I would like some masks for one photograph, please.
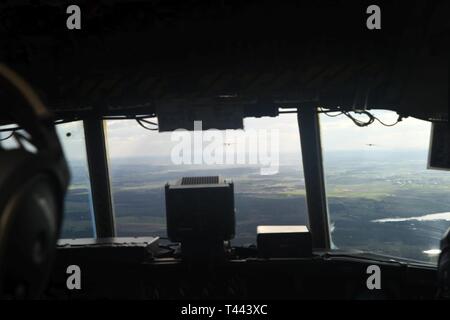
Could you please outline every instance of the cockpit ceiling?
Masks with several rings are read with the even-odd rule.
[[[38,8],[26,2],[0,5],[0,59],[18,70],[37,88],[46,102],[59,117],[85,116],[91,113],[107,115],[147,114],[174,104],[185,107],[206,105],[221,108],[239,105],[244,107],[246,115],[273,115],[277,107],[298,107],[309,104],[325,107],[391,109],[404,115],[428,119],[448,119],[448,65],[449,1],[379,1],[382,8],[382,30],[370,31],[365,26],[366,10],[371,1],[321,1],[297,3],[270,1],[184,1],[181,6],[170,1],[112,1],[107,4],[100,1],[78,1],[82,10],[82,30],[70,31],[65,28],[65,8],[57,1],[40,1]]]

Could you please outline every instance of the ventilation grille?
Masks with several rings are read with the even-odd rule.
[[[204,176],[200,177],[183,177],[181,181],[181,185],[191,185],[210,184],[218,184],[219,182],[219,177],[217,176]]]

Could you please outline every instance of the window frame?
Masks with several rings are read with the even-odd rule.
[[[83,120],[88,167],[91,186],[91,190],[93,206],[95,227],[96,233],[96,238],[111,238],[116,236],[116,228],[111,186],[111,181],[109,173],[108,155],[106,141],[106,131],[105,120],[101,117],[92,116]]]

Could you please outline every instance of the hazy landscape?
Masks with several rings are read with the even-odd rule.
[[[445,230],[450,227],[450,172],[427,170],[424,153],[375,152],[370,152],[370,161],[364,158],[365,154],[356,152],[337,152],[325,154],[326,181],[333,243],[338,248],[363,250],[425,261],[435,262],[436,257],[431,250],[439,248],[439,242]],[[270,224],[278,225],[293,224],[307,224],[304,181],[300,161],[283,164],[277,175],[261,176],[259,167],[241,166],[197,167],[158,165],[151,159],[131,158],[111,160],[111,175],[118,236],[144,236],[153,235],[166,236],[164,186],[166,182],[172,182],[184,176],[207,175],[220,175],[235,182],[236,236],[232,243],[236,245],[250,245],[256,242],[255,232],[257,225]],[[93,233],[86,168],[82,163],[72,162],[72,185],[66,199],[66,214],[62,238],[92,237]]]

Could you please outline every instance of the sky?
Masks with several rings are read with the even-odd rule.
[[[368,144],[380,151],[409,151],[407,150],[421,151],[428,150],[431,126],[429,122],[409,117],[404,119],[393,127],[385,127],[376,121],[367,127],[358,127],[349,119],[343,115],[335,118],[331,118],[321,114],[321,128],[323,149],[328,150],[336,151],[345,150],[352,151],[368,149]],[[390,124],[395,123],[398,117],[395,112],[382,110],[372,111],[370,112],[386,124]],[[362,115],[357,117],[362,120],[368,119]]]
[[[411,150],[428,150],[431,123],[413,118],[405,119],[393,127],[385,127],[376,122],[367,127],[359,128],[349,119],[343,115],[333,118],[321,115],[320,120],[323,151],[352,151],[365,150],[370,147],[380,151]],[[107,132],[108,150],[110,158],[151,157],[162,157],[170,155],[172,148],[180,141],[171,141],[171,133],[160,133],[156,131],[149,131],[142,128],[133,120],[107,120]],[[300,146],[298,126],[295,114],[283,114],[275,118],[265,117],[244,119],[244,130],[227,130],[224,134],[222,139],[225,146],[231,148],[236,144],[235,138],[248,139],[244,148],[249,149],[249,132],[261,133],[265,131],[267,135],[266,140],[270,143],[270,136],[276,132],[278,136],[278,149],[280,154],[300,155]],[[84,158],[85,151],[83,130],[80,122],[66,123],[59,126],[58,133],[63,144],[66,155],[69,159],[77,159]],[[385,123],[394,123],[397,118],[396,112],[376,110],[371,112]],[[365,116],[358,116],[363,120]],[[65,136],[70,132],[70,137]]]
[[[408,117],[393,127],[385,127],[376,122],[367,127],[359,128],[349,119],[343,115],[336,117],[328,117],[320,114],[322,145],[325,152],[332,151],[351,151],[366,150],[371,147],[379,151],[423,151],[428,149],[431,124],[428,122]],[[171,141],[172,133],[160,133],[156,131],[149,131],[142,128],[133,120],[107,120],[107,144],[110,158],[159,157],[168,157],[179,141]],[[244,130],[230,130],[222,131],[222,145],[233,150],[238,141],[246,141],[244,145],[247,152],[250,152],[250,132],[266,132],[265,139],[270,147],[270,137],[276,133],[278,144],[277,148],[282,162],[283,155],[301,159],[299,134],[296,114],[282,114],[277,117],[248,118],[244,119]],[[63,124],[58,126],[57,131],[68,159],[85,159],[85,152],[83,128],[81,121]],[[371,112],[385,123],[392,123],[396,121],[397,117],[396,113],[391,111],[376,110]],[[2,144],[8,148],[16,146],[12,138]],[[360,115],[360,119],[364,120],[364,116]]]

